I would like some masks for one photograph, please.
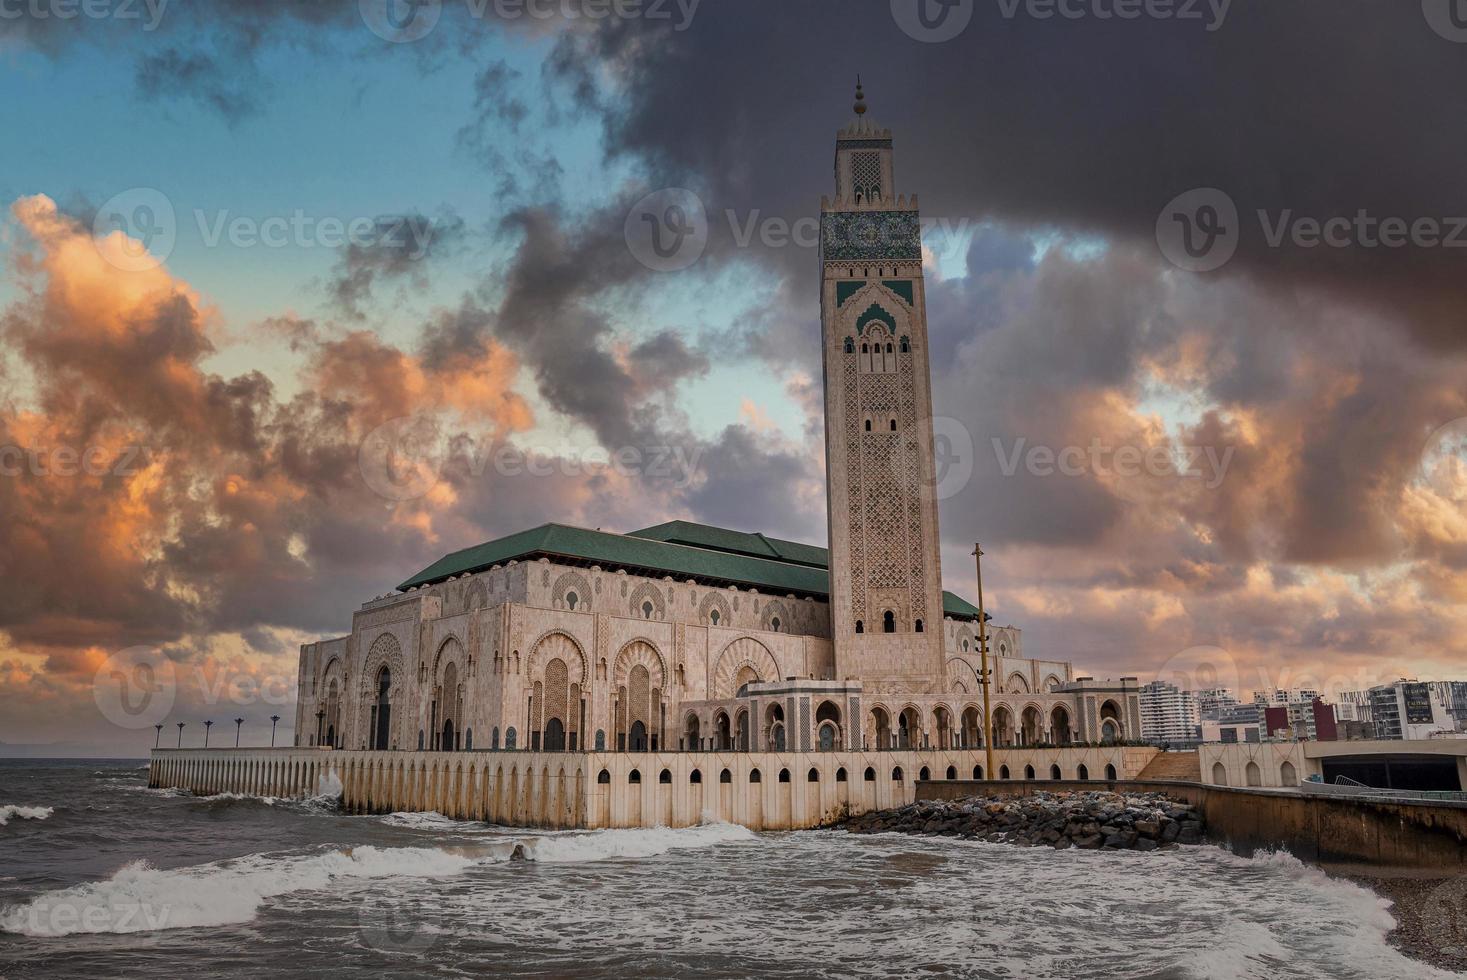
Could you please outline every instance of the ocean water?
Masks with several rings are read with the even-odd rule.
[[[1243,859],[1211,846],[1148,854],[1058,851],[895,835],[850,836],[836,831],[758,834],[722,823],[684,829],[541,833],[450,820],[435,814],[342,816],[330,799],[291,801],[241,797],[205,798],[147,788],[142,762],[0,762],[0,977],[318,977],[334,969],[372,977],[576,976],[593,977],[851,976],[928,974],[988,978],[1423,978],[1451,976],[1402,957],[1384,940],[1393,923],[1387,901],[1282,855]]]

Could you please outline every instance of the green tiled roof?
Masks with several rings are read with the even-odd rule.
[[[399,591],[435,583],[460,574],[476,572],[513,560],[528,561],[542,557],[625,568],[630,572],[681,577],[757,588],[769,592],[828,597],[828,550],[811,545],[683,521],[674,521],[622,535],[557,524],[547,524],[448,554],[398,586]],[[977,608],[954,594],[944,591],[944,613],[956,618],[976,619]]]

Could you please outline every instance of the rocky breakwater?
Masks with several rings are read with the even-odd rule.
[[[1100,850],[1153,851],[1203,843],[1204,824],[1201,815],[1190,806],[1158,794],[1120,794],[1094,791],[1067,793],[1039,792],[1027,797],[973,797],[950,801],[921,801],[897,809],[872,812],[849,818],[835,825],[854,833],[894,832],[957,837],[1030,846]]]

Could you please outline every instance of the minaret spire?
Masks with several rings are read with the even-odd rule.
[[[858,117],[866,114],[867,108],[865,103],[862,85],[859,73],[857,76],[854,110]]]

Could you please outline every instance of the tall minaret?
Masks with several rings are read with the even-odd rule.
[[[870,690],[930,692],[941,688],[945,672],[937,505],[933,490],[933,432],[922,254],[917,198],[895,194],[891,132],[867,118],[863,91],[858,77],[854,120],[836,135],[835,200],[821,199],[821,294],[824,364],[832,625],[837,672],[841,678],[861,678]]]

